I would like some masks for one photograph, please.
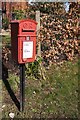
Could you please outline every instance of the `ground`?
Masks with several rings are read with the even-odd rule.
[[[15,114],[15,118],[36,118],[34,117],[41,118],[55,118],[53,117],[63,118],[68,117],[75,118],[79,117],[78,110],[78,101],[79,103],[78,94],[78,88],[79,90],[78,81],[78,62],[76,61],[74,62],[66,62],[63,64],[59,66],[60,65],[54,65],[48,70],[46,74],[48,79],[46,80],[39,80],[31,78],[27,78],[26,76],[25,99],[25,106],[24,111],[23,113],[19,112],[15,105],[11,99],[4,85],[3,86],[3,105],[5,105],[5,107],[3,109],[3,118],[9,118],[9,113],[11,113],[11,112]],[[9,82],[11,86],[17,97],[18,99],[19,97],[19,83],[16,83],[15,81],[17,78],[10,76]],[[19,82],[19,77],[18,80]]]
[[[2,61],[8,64],[4,64],[7,65],[6,67],[10,66],[9,67],[8,71],[6,70],[8,69],[4,69],[3,73],[6,71],[9,73],[5,74],[2,75],[4,75],[3,80],[3,95],[2,116],[4,118],[10,118],[9,114],[12,113],[14,113],[14,118],[53,118],[73,118],[73,120],[76,118],[80,118],[79,113],[79,103],[80,105],[79,98],[79,83],[80,78],[79,71],[80,62],[78,58],[76,58],[72,61],[65,61],[61,63],[56,63],[51,66],[47,71],[46,69],[45,77],[46,75],[46,80],[41,79],[37,79],[32,76],[24,76],[26,77],[25,84],[25,103],[24,112],[20,112],[16,106],[16,104],[19,108],[19,101],[18,103],[17,98],[20,102],[20,90],[19,73],[18,68],[12,70],[13,66],[9,65],[9,63],[6,58],[7,63],[4,60]],[[6,40],[3,40],[3,47],[5,43],[9,49],[9,46],[10,48],[9,39],[11,37],[8,36],[7,35]],[[17,100],[14,96],[15,93]],[[6,89],[5,85],[7,85],[7,89]],[[10,94],[12,96],[12,100],[10,96]],[[15,102],[15,103],[13,102],[14,100]],[[8,89],[8,91],[6,90]],[[8,77],[7,75],[8,74]],[[14,91],[14,94],[13,93]]]

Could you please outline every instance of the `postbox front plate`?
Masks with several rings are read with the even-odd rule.
[[[23,59],[33,58],[33,41],[24,41],[23,44]]]
[[[35,58],[36,54],[36,27],[37,23],[35,21],[31,20],[26,20],[28,21],[24,21],[19,24],[19,29],[20,27],[18,37],[18,50],[19,52],[18,57],[18,61],[19,63],[34,62],[34,61],[36,57]]]

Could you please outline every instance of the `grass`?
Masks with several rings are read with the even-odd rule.
[[[2,37],[2,41],[8,43],[10,43],[11,36],[9,35],[3,35]]]
[[[11,48],[11,43],[10,45],[11,40],[11,36],[9,35],[4,35],[0,38],[2,39],[2,43],[7,45],[5,46],[9,48],[10,46]]]
[[[26,78],[25,91],[25,106],[24,111],[23,113],[19,112],[15,105],[11,99],[3,83],[3,104],[6,107],[2,108],[2,114],[3,118],[9,118],[9,113],[13,112],[15,114],[15,118],[54,118],[54,117],[58,118],[69,117],[74,119],[75,118],[80,117],[79,115],[79,111],[78,110],[80,109],[79,106],[80,104],[79,99],[80,95],[79,94],[80,76],[78,67],[80,66],[80,61],[77,60],[77,61],[70,62],[70,61],[65,62],[61,65],[54,64],[46,73],[47,80],[38,80],[31,77]],[[17,76],[13,74],[9,74],[9,76],[8,80],[12,88],[18,99],[19,99],[19,76]],[[10,36],[2,36],[2,39],[5,44],[6,42],[7,47],[11,46],[10,45]]]
[[[45,109],[46,112],[51,111],[51,109],[52,107],[52,112],[56,111],[54,112],[58,114],[56,115],[60,114],[60,116],[76,117],[77,117],[77,113],[78,113],[77,109],[78,105],[77,107],[78,103],[78,92],[77,94],[78,88],[78,71],[77,67],[78,69],[77,63],[74,64],[70,62],[66,62],[68,63],[64,63],[64,67],[63,64],[61,67],[57,66],[55,67],[54,65],[54,69],[52,66],[53,70],[52,71],[50,70],[49,74],[50,78],[49,80],[49,84],[48,88],[53,88],[52,89],[52,90],[50,89],[50,91],[46,96],[44,92],[44,101],[47,105],[47,108],[49,109]],[[51,103],[52,105],[49,105],[50,100],[51,101],[54,101]],[[49,107],[51,106],[51,108]]]
[[[46,80],[40,80],[29,78],[27,79],[26,77],[25,97],[25,105],[24,112],[22,113],[18,111],[15,105],[12,101],[7,92],[4,85],[3,86],[3,104],[5,104],[6,105],[4,109],[3,110],[3,118],[9,118],[9,113],[12,112],[15,114],[15,118],[52,118],[57,117],[61,118],[66,117],[75,118],[79,117],[78,110],[79,95],[78,97],[79,84],[78,83],[80,79],[80,76],[78,71],[78,67],[80,64],[80,62],[76,61],[72,62],[68,61],[66,62],[65,62],[61,65],[56,65],[58,64],[51,66],[51,67],[46,73],[46,75],[48,79]],[[17,85],[15,81],[14,83],[13,80],[15,76],[13,74],[13,77],[10,75],[9,81],[11,85],[12,86],[14,85],[15,86]],[[15,94],[18,96],[19,87],[12,87],[15,92],[15,88],[16,90]],[[10,102],[5,102],[8,101]],[[11,81],[12,79],[12,83]],[[19,81],[19,78],[18,79]]]

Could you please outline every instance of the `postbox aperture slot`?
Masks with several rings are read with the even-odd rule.
[[[22,29],[22,32],[34,32],[34,30],[32,30]]]

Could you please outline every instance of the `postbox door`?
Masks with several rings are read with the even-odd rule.
[[[26,39],[22,42],[22,47],[23,49],[22,54],[22,58],[23,62],[33,62],[35,60],[36,50],[36,41],[35,37],[33,37],[29,36],[29,38],[27,35]]]
[[[29,38],[25,36],[26,37],[21,36],[23,37],[19,37],[18,44],[18,62],[21,63],[34,62],[36,54],[36,37],[30,36],[29,37]]]

